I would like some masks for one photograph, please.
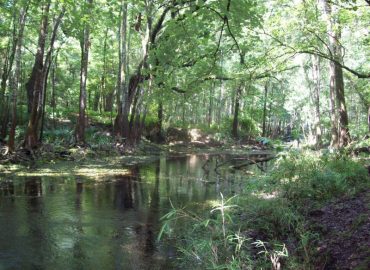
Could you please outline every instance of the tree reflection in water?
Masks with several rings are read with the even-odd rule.
[[[213,156],[178,156],[173,158],[163,157],[152,163],[128,168],[131,173],[117,177],[108,182],[95,182],[90,179],[81,177],[21,177],[7,181],[3,181],[0,187],[0,227],[2,231],[0,235],[0,268],[11,269],[171,269],[171,259],[177,256],[172,244],[163,243],[159,246],[156,239],[161,226],[160,218],[171,209],[171,201],[175,207],[188,206],[197,207],[208,200],[217,199],[221,190],[226,197],[240,188],[231,182],[241,182],[245,177],[221,171],[219,185],[216,185],[215,161]],[[208,161],[208,173],[201,167]]]

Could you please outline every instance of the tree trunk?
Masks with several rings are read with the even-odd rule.
[[[11,126],[9,134],[8,146],[10,151],[13,152],[15,149],[15,134],[17,123],[17,99],[18,95],[20,78],[21,70],[21,60],[23,40],[23,36],[26,19],[29,4],[25,5],[27,6],[21,8],[19,18],[19,28],[17,41],[15,58],[16,64],[15,70],[13,78],[13,85],[12,87],[13,91],[12,100],[12,113]]]
[[[50,0],[43,6],[43,14],[40,29],[39,35],[37,52],[35,57],[35,61],[30,78],[26,84],[26,87],[29,99],[29,103],[31,102],[31,112],[23,146],[28,149],[33,149],[37,147],[38,141],[38,136],[37,132],[38,128],[38,120],[40,97],[41,92],[42,94],[43,82],[44,54],[46,37],[47,37],[48,20],[50,5]]]
[[[97,89],[95,92],[93,105],[93,109],[94,111],[98,111],[99,105],[100,99],[101,101],[101,96],[105,93],[106,85],[106,78],[107,62],[106,58],[107,50],[107,43],[108,31],[108,27],[105,31],[104,43],[103,48],[103,73],[101,77],[101,80],[100,89]],[[113,102],[111,108],[110,112],[113,108]]]
[[[118,113],[115,122],[115,133],[125,138],[128,138],[129,132],[129,124],[128,120],[129,110],[129,106],[127,102],[128,92],[128,85],[127,81],[128,77],[127,65],[127,48],[128,44],[127,39],[127,22],[128,14],[127,10],[128,6],[126,1],[121,1],[121,9],[120,14],[121,18],[119,26],[119,65],[118,70],[117,93],[117,105]]]
[[[368,131],[370,134],[370,104],[368,107],[368,113],[367,117],[368,123]]]
[[[51,100],[52,114],[53,122],[53,126],[54,130],[56,128],[56,124],[55,120],[56,116],[55,114],[56,106],[56,73],[58,66],[58,53],[55,57],[54,63],[52,67],[52,87]]]
[[[208,126],[211,127],[213,120],[212,116],[213,112],[213,104],[215,83],[214,82],[211,88],[210,87],[209,98],[209,102],[208,119]]]
[[[320,58],[314,54],[313,59],[313,77],[315,85],[314,86],[314,95],[315,117],[315,121],[314,125],[315,131],[315,144],[317,148],[320,148],[322,143],[322,131],[321,127],[320,100],[320,93],[321,89],[320,78]]]
[[[57,35],[58,29],[65,12],[65,11],[64,7],[61,12],[55,21],[50,41],[49,49],[46,55],[44,64],[43,69],[43,86],[42,90],[40,94],[40,100],[38,118],[38,122],[41,120],[40,130],[39,143],[42,143],[45,116],[46,96],[48,78],[52,61],[52,56],[54,49],[54,44],[57,37]]]
[[[232,135],[236,140],[238,137],[239,117],[240,97],[241,99],[242,86],[240,85],[237,89],[236,91],[235,98],[234,113],[232,131]]]
[[[9,96],[7,96],[4,98],[3,105],[4,111],[1,119],[2,123],[0,133],[0,140],[5,139],[5,138],[7,134],[9,120],[10,114],[9,116],[10,102]]]
[[[334,65],[336,65],[332,62],[330,62],[329,71],[329,76],[330,80],[329,84],[329,88],[330,94],[329,92],[330,98],[329,96],[330,106],[330,110],[331,116],[330,114],[331,124],[331,141],[330,145],[333,149],[338,147],[338,131],[337,122],[338,124],[336,111],[335,96],[335,69]]]
[[[83,38],[81,41],[81,61],[80,82],[80,86],[79,109],[79,116],[77,121],[76,134],[76,143],[84,145],[85,143],[85,136],[86,108],[87,96],[86,87],[88,71],[88,63],[90,43],[90,22],[86,22],[84,26],[83,34]],[[87,0],[88,6],[88,13],[90,16],[92,7],[93,0]]]
[[[158,109],[158,133],[157,138],[158,136],[158,141],[159,143],[163,143],[164,139],[162,130],[163,128],[163,105],[162,96],[160,102],[159,100]]]
[[[139,86],[142,82],[151,77],[143,74],[143,69],[149,67],[148,62],[148,58],[151,47],[155,45],[157,37],[163,27],[166,18],[171,9],[171,6],[166,7],[161,14],[158,19],[155,25],[152,28],[153,8],[153,1],[146,1],[145,5],[146,21],[147,21],[145,30],[142,34],[142,58],[136,69],[135,73],[128,78],[126,76],[127,85],[126,96],[122,98],[122,108],[121,112],[122,116],[118,115],[116,121],[119,122],[119,117],[122,118],[121,122],[123,122],[122,127],[122,132],[124,137],[128,129],[123,127],[127,126],[128,115],[127,115],[134,100],[138,90]],[[128,138],[132,138],[129,133]]]
[[[263,119],[262,136],[265,137],[266,137],[266,123],[267,109],[267,105],[268,89],[268,82],[266,82],[264,90],[264,98],[263,115]]]
[[[337,64],[335,66],[335,78],[336,92],[337,102],[339,113],[339,147],[344,147],[348,145],[350,141],[349,123],[346,105],[345,99],[344,86],[343,72],[342,67]]]
[[[332,136],[331,147],[342,147],[348,145],[350,137],[348,126],[348,116],[345,101],[344,86],[342,66],[331,60],[330,65],[329,73],[330,79],[330,91],[331,117],[332,126],[331,130]],[[334,16],[331,4],[328,0],[322,0],[324,8],[328,30],[329,44],[330,56],[340,63],[344,60],[342,59],[340,39],[340,24],[333,18]],[[337,108],[335,107],[335,100],[337,101]],[[338,124],[339,126],[339,135],[338,132]],[[339,118],[337,117],[339,112]]]
[[[6,137],[10,114],[9,113],[9,98],[5,98],[5,94],[9,78],[12,71],[14,59],[16,52],[17,45],[18,41],[17,28],[17,18],[16,9],[14,9],[13,20],[13,33],[12,31],[13,38],[11,42],[8,46],[7,53],[7,57],[6,57],[2,75],[2,80],[0,86],[0,113],[1,125],[0,140]]]

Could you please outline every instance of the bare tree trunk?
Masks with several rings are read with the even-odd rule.
[[[9,41],[7,52],[7,57],[6,57],[2,75],[2,80],[0,86],[0,112],[1,126],[0,139],[5,139],[7,132],[8,125],[10,116],[9,111],[10,104],[9,103],[9,97],[5,98],[5,94],[9,78],[11,74],[13,66],[18,41],[17,28],[17,15],[16,10],[14,7],[13,20],[13,30],[12,35],[13,37],[11,41]],[[16,0],[14,4],[16,4]]]
[[[26,84],[27,91],[29,98],[29,100],[32,95],[31,102],[31,112],[23,146],[28,149],[32,149],[37,147],[38,140],[38,136],[37,132],[38,128],[38,116],[39,110],[40,94],[42,93],[43,83],[44,54],[46,38],[47,36],[48,20],[50,5],[50,0],[43,6],[43,14],[40,29],[39,35],[37,52],[35,57],[35,61],[30,78]]]
[[[6,96],[3,101],[3,106],[4,112],[1,119],[2,123],[0,131],[0,140],[4,139],[6,137],[8,128],[9,118],[10,100],[9,96]]]
[[[79,115],[77,123],[76,132],[76,143],[84,145],[85,143],[85,132],[86,110],[87,94],[86,87],[88,71],[88,63],[90,43],[90,22],[86,22],[84,27],[83,34],[83,38],[81,41],[81,61],[80,82],[80,86],[79,109]],[[87,0],[88,6],[89,4],[88,10],[88,14],[91,14],[92,5],[94,0]]]
[[[130,131],[128,118],[129,116],[130,106],[128,96],[128,69],[127,71],[128,63],[128,53],[127,46],[128,48],[127,35],[127,2],[122,0],[121,9],[121,20],[119,33],[119,59],[118,82],[117,84],[118,88],[118,105],[117,103],[119,109],[116,122],[116,130],[123,138],[128,138]]]
[[[268,82],[266,82],[264,90],[264,98],[263,115],[263,119],[262,136],[265,137],[266,137],[266,124],[267,108],[267,104],[268,88]]]
[[[213,98],[214,92],[215,84],[214,82],[211,88],[210,87],[209,98],[209,102],[208,119],[208,126],[211,127],[213,120],[212,116],[213,112],[213,102],[214,96]]]
[[[338,140],[338,129],[337,122],[338,124],[336,111],[335,94],[335,74],[334,76],[335,70],[334,64],[335,63],[331,62],[329,67],[329,71],[330,81],[329,88],[330,94],[329,92],[330,98],[329,96],[330,106],[330,110],[331,116],[330,114],[331,124],[331,141],[330,146],[334,148],[337,148],[339,143]]]
[[[330,95],[331,117],[331,134],[332,138],[330,146],[335,148],[347,145],[349,141],[348,118],[345,102],[343,76],[342,68],[337,64],[331,60],[329,69],[330,85]],[[340,45],[339,40],[340,36],[335,29],[339,27],[333,18],[333,13],[331,3],[327,0],[322,0],[326,17],[326,21],[328,30],[329,48],[331,56],[337,61],[342,62],[342,57],[340,51]],[[338,135],[338,125],[339,124],[340,132]],[[338,109],[336,106],[335,99],[337,101]],[[338,111],[340,115],[338,120]]]
[[[234,113],[232,130],[232,134],[235,139],[239,138],[238,137],[239,118],[239,114],[240,100],[242,92],[242,85],[240,85],[237,89],[236,91],[235,98]]]
[[[44,64],[43,69],[43,86],[42,90],[40,94],[40,99],[38,113],[38,118],[37,122],[41,121],[40,130],[39,143],[42,143],[44,127],[45,113],[46,99],[46,95],[48,79],[51,63],[52,65],[52,57],[54,49],[54,44],[57,37],[57,34],[59,26],[64,15],[65,11],[64,6],[61,12],[55,21],[53,29],[51,36],[49,49],[46,55]]]
[[[6,56],[4,63],[3,72],[1,77],[0,92],[0,101],[1,103],[4,99],[6,89],[8,80],[12,69],[15,55],[16,51],[17,41],[18,37],[17,32],[17,18],[16,9],[14,9],[13,20],[13,30],[12,32],[13,38],[9,43],[7,47],[7,51]]]
[[[15,134],[17,123],[17,99],[18,95],[20,78],[21,70],[21,59],[23,40],[23,36],[26,19],[29,4],[27,4],[26,7],[22,7],[20,11],[19,20],[19,28],[17,41],[16,48],[16,52],[15,56],[16,64],[15,70],[13,78],[13,84],[12,89],[13,87],[12,106],[12,115],[11,126],[9,134],[8,147],[12,153],[15,149]]]
[[[56,106],[56,73],[58,66],[58,53],[55,57],[54,63],[52,67],[52,87],[51,100],[52,114],[53,122],[53,126],[54,130],[56,128],[56,124],[55,120],[56,116],[55,114]]]
[[[164,115],[163,110],[163,105],[162,96],[160,102],[159,100],[158,109],[158,142],[161,143],[164,141],[163,132],[162,133],[163,125],[163,119]]]
[[[315,131],[315,143],[317,148],[320,148],[322,143],[322,131],[321,127],[320,100],[320,93],[321,89],[320,78],[320,58],[314,54],[313,59],[313,77],[315,85],[314,86],[314,95],[315,117],[315,121],[314,125]]]
[[[343,72],[342,67],[337,64],[335,66],[335,78],[336,92],[337,102],[339,113],[339,147],[343,147],[348,145],[350,141],[349,123],[346,105],[345,99],[344,86]],[[340,52],[338,52],[338,55],[340,55]],[[340,57],[341,59],[342,61],[342,57]]]
[[[370,104],[368,107],[368,113],[367,117],[368,121],[368,131],[370,134]]]
[[[101,99],[101,97],[105,91],[106,87],[106,78],[107,62],[106,58],[107,50],[107,46],[108,30],[109,30],[108,27],[105,31],[104,43],[103,48],[103,72],[101,78],[100,89],[97,89],[95,92],[93,104],[93,106],[92,106],[94,111],[98,111],[99,105],[99,103]],[[113,103],[111,108],[112,110],[113,108]]]

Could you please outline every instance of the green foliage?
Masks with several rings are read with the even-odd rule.
[[[158,118],[155,116],[151,114],[150,114],[145,117],[145,126],[147,131],[150,131],[151,130],[157,126],[158,126]]]
[[[258,135],[261,131],[258,127],[258,123],[251,117],[248,115],[243,115],[239,120],[239,124],[241,136],[254,137]]]
[[[276,166],[270,177],[278,182],[284,195],[283,196],[296,203],[304,204],[308,199],[316,202],[324,202],[336,197],[353,193],[364,186],[369,185],[369,180],[368,173],[364,166],[343,155],[328,155],[320,156],[312,152],[296,152],[292,151],[285,155],[281,155],[275,166]]]
[[[262,267],[267,268],[273,264],[272,257],[278,262],[283,258],[288,257],[288,252],[284,245],[276,238],[266,238],[272,241],[269,243],[257,239],[253,239],[248,233],[251,229],[255,232],[263,231],[268,232],[281,225],[285,237],[288,233],[284,231],[293,230],[297,222],[297,218],[291,210],[285,206],[284,207],[277,201],[263,201],[257,200],[249,201],[248,208],[243,208],[231,203],[237,199],[233,197],[225,200],[221,194],[220,200],[213,203],[213,207],[205,216],[201,215],[197,215],[184,209],[174,209],[163,217],[164,223],[159,238],[162,238],[165,233],[169,237],[175,235],[181,239],[178,249],[182,253],[180,265],[187,268],[204,269],[254,269]],[[248,217],[245,219],[251,221],[241,225],[239,220],[241,212]],[[266,237],[260,233],[259,237]]]
[[[238,128],[240,137],[246,137],[251,138],[255,137],[261,132],[256,121],[254,119],[247,115],[246,115],[239,118],[239,126]],[[233,118],[228,117],[230,118],[225,118],[222,123],[219,130],[220,132],[231,137],[231,133],[233,124]]]
[[[88,118],[90,118],[91,122],[95,123],[99,123],[108,125],[112,124],[113,119],[113,116],[111,112],[101,112],[90,110],[87,111]]]
[[[73,129],[72,131],[69,127],[65,127],[63,128],[54,129],[50,130],[46,130],[44,133],[44,142],[50,144],[55,144],[53,145],[60,144],[70,144],[73,140]]]

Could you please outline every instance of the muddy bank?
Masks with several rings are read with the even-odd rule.
[[[317,269],[370,269],[370,191],[369,189],[357,195],[352,197],[343,198],[331,203],[320,209],[311,212],[311,216],[309,219],[310,225],[310,229],[320,235],[320,239],[317,243],[317,253],[319,265]]]

